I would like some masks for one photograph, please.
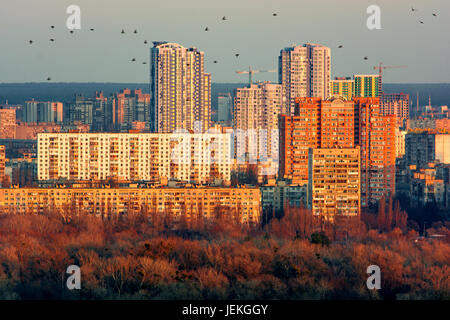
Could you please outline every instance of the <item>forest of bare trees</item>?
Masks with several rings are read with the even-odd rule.
[[[4,213],[0,215],[0,299],[450,299],[450,266],[449,224],[437,224],[428,232],[444,235],[441,239],[418,241],[418,232],[407,227],[407,215],[391,200],[381,202],[377,214],[364,213],[361,218],[336,218],[335,223],[327,223],[311,215],[308,209],[286,206],[283,218],[269,217],[264,226],[248,226],[239,224],[236,213],[224,208],[217,208],[215,218],[206,220],[202,215],[174,219],[171,215],[157,214],[144,208],[139,212],[132,212],[126,215],[95,217],[86,212],[71,214],[70,209],[34,214],[15,215]],[[81,290],[67,290],[65,269],[72,263],[81,267]],[[367,267],[374,264],[381,268],[383,289],[373,291],[366,288]]]

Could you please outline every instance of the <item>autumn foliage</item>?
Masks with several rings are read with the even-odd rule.
[[[287,206],[283,219],[272,218],[265,227],[240,225],[235,216],[223,208],[217,210],[215,220],[206,220],[201,216],[175,219],[169,215],[156,215],[145,210],[123,216],[95,217],[83,212],[72,216],[58,212],[18,215],[4,214],[0,215],[0,299],[450,299],[450,260],[449,229],[442,225],[435,231],[447,236],[441,240],[415,242],[418,234],[405,228],[405,223],[394,208],[391,219],[388,208],[378,223],[381,230],[357,219],[337,219],[333,225],[311,216],[310,210]],[[73,264],[81,267],[81,290],[67,290],[65,268]],[[378,291],[368,290],[366,268],[374,264],[380,266],[382,273],[382,289]]]

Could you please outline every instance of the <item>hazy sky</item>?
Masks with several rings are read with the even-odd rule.
[[[331,47],[332,59],[332,76],[350,76],[356,73],[375,73],[372,67],[381,61],[388,65],[408,65],[406,69],[386,70],[384,82],[425,82],[429,83],[450,82],[450,0],[442,0],[220,0],[30,0],[0,0],[0,82],[42,82],[49,76],[55,82],[149,82],[149,50],[152,41],[164,40],[178,43],[186,47],[196,47],[205,52],[206,62],[206,71],[211,73],[213,82],[246,82],[246,75],[236,75],[235,70],[247,69],[249,65],[256,69],[277,69],[279,50],[287,46],[312,42]],[[66,8],[73,3],[81,7],[82,29],[71,35],[66,27]],[[381,7],[381,30],[368,30],[366,26],[366,8],[374,3]],[[266,73],[254,76],[256,80],[278,81],[277,73]],[[417,8],[418,12],[411,12],[411,6]],[[27,44],[30,39],[36,42],[32,45]],[[221,21],[222,16],[226,16],[229,20]],[[49,38],[55,38],[56,42],[50,43]],[[236,59],[234,53],[240,53],[240,57]],[[55,25],[55,30],[50,30],[50,25]],[[120,33],[123,28],[126,32],[125,36]],[[91,27],[95,28],[94,32],[88,31]],[[437,13],[437,17],[432,16],[433,11]],[[138,34],[131,34],[137,28]],[[130,61],[136,57],[136,64]],[[343,49],[336,48],[342,43]],[[367,55],[369,60],[362,60]],[[275,11],[279,16],[273,17]]]

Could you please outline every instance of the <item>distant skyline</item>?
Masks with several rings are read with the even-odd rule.
[[[153,41],[166,41],[178,43],[185,47],[195,47],[205,53],[205,71],[211,74],[213,83],[246,83],[246,75],[238,75],[234,71],[247,69],[250,65],[255,69],[277,69],[280,50],[293,44],[318,43],[331,48],[331,77],[377,73],[372,67],[382,62],[386,65],[408,65],[405,69],[386,70],[383,81],[387,83],[450,83],[450,45],[444,32],[450,29],[450,0],[413,1],[401,0],[340,0],[297,1],[293,0],[188,0],[147,1],[143,0],[76,0],[2,0],[2,9],[0,13],[0,83],[25,82],[45,82],[48,76],[52,82],[82,82],[149,83],[149,56]],[[82,29],[70,34],[66,27],[66,8],[72,4],[80,5],[82,12]],[[381,30],[370,31],[366,27],[366,8],[374,3],[381,7]],[[267,80],[278,82],[278,73],[264,73],[254,75],[254,81]],[[419,10],[412,13],[411,6]],[[29,39],[34,41],[32,45],[28,44]],[[136,28],[139,34],[132,34]],[[241,54],[236,59],[235,53]],[[121,34],[123,28],[127,33]]]

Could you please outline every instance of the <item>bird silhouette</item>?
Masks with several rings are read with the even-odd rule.
[[[134,58],[130,61],[135,62],[137,60]]]
[[[70,30],[70,33],[73,34],[75,32],[72,30]]]
[[[32,40],[29,40],[29,41],[30,46],[33,42]]]
[[[51,81],[51,78],[49,77],[48,76],[47,81]]]
[[[144,44],[147,44],[148,43],[146,39],[144,42]]]
[[[52,42],[56,41],[52,38],[52,39],[49,40]]]
[[[145,64],[144,65],[148,63],[144,62],[141,64]]]
[[[411,8],[413,12],[418,10],[413,7]]]
[[[365,55],[364,60],[368,60],[368,57],[366,56]]]
[[[436,13],[432,13],[432,14],[435,18],[437,15]]]
[[[134,34],[137,34],[139,32],[136,30],[134,30]]]
[[[94,31],[94,28],[91,28],[90,31]]]
[[[207,27],[206,26],[205,31],[209,31],[209,28]]]
[[[236,58],[239,57],[240,54],[237,53],[235,54]]]
[[[123,30],[122,28],[121,34],[125,34],[124,28]]]
[[[219,62],[215,60],[214,62],[215,64]]]
[[[277,13],[274,13],[271,15],[276,16],[277,16]]]
[[[339,45],[338,48],[343,48],[343,45]]]
[[[52,25],[51,28],[52,29],[54,29],[56,27]]]
[[[424,24],[424,22],[420,20],[418,21],[422,24]]]
[[[222,18],[223,21],[227,20],[227,19],[224,15]]]

